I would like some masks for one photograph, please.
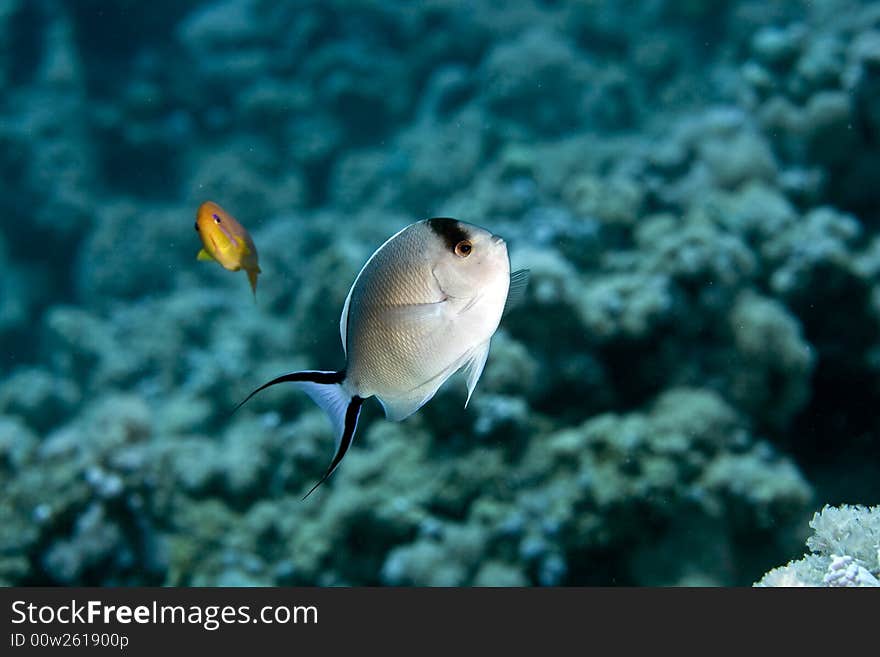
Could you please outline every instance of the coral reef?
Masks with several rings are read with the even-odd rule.
[[[816,503],[875,504],[880,493],[880,213],[880,10],[859,0],[682,2],[428,2],[394,6],[377,0],[277,3],[266,0],[199,0],[103,5],[37,0],[0,5],[0,84],[0,269],[0,583],[60,585],[744,585],[797,551]],[[369,254],[397,229],[429,215],[459,217],[505,235],[515,267],[532,269],[526,297],[503,318],[484,375],[467,410],[463,382],[453,378],[419,414],[392,425],[368,402],[356,443],[336,475],[305,503],[299,499],[326,467],[333,448],[329,424],[304,395],[278,387],[229,414],[251,388],[287,369],[343,367],[337,320],[349,286]],[[809,556],[768,574],[761,583],[869,584],[877,580],[875,508],[840,506],[815,515]],[[195,261],[194,208],[207,198],[218,201],[248,227],[259,249],[263,273],[255,302],[243,277]]]
[[[813,553],[768,572],[755,586],[764,587],[791,587],[814,586],[845,587],[880,587],[880,507],[849,506],[831,507],[826,505],[820,512],[815,513],[809,525],[815,531],[807,540],[807,546]]]

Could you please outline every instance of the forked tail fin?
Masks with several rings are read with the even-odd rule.
[[[292,383],[308,395],[320,407],[326,412],[333,426],[337,442],[336,453],[327,471],[302,499],[306,499],[316,489],[327,480],[343,459],[353,440],[363,399],[357,395],[351,396],[342,386],[345,376],[345,372],[307,371],[299,371],[283,375],[269,381],[250,393],[233,411],[234,412],[258,393],[271,386],[281,383]]]
[[[358,419],[363,401],[362,397],[356,396],[351,397],[346,407],[343,422],[343,430],[338,434],[336,453],[330,465],[325,473],[321,478],[308,492],[303,498],[304,500],[325,481],[327,480],[343,459],[351,444],[357,427]]]

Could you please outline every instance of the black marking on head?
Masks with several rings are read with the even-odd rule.
[[[199,227],[198,222],[195,222],[194,224],[194,228],[196,232],[199,232]]]
[[[470,235],[460,222],[457,219],[442,217],[428,219],[426,223],[432,231],[443,239],[448,249],[453,251],[459,242],[470,239]]]
[[[212,216],[217,224],[221,223],[221,219],[219,215],[215,213],[216,214],[212,214]]]

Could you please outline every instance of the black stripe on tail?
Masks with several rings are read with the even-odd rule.
[[[357,425],[360,410],[364,400],[360,397],[355,395],[352,398],[347,408],[344,423],[344,427],[337,451],[328,469],[321,478],[309,491],[302,499],[304,500],[308,497],[323,483],[327,480],[342,460],[347,452],[353,440]]]
[[[340,384],[345,378],[345,370],[337,372],[307,371],[299,371],[286,374],[273,379],[254,390],[241,402],[232,410],[231,414],[233,414],[254,396],[265,389],[274,385],[287,382],[310,382],[320,384]]]

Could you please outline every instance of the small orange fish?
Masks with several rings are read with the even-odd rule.
[[[258,276],[261,272],[258,262],[258,253],[251,237],[244,227],[216,203],[208,201],[201,204],[197,212],[195,228],[201,238],[204,248],[197,253],[197,260],[215,260],[226,269],[232,271],[245,270],[255,297]]]

